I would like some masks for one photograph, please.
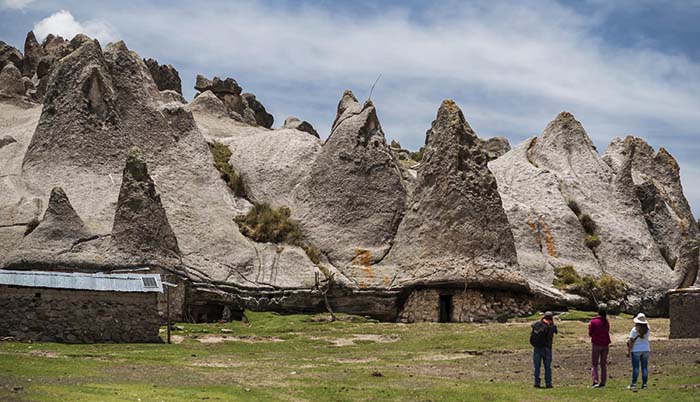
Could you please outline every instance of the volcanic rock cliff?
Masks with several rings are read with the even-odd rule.
[[[255,95],[245,93],[234,79],[196,77],[199,93],[189,105],[182,97],[177,69],[137,55],[122,42],[103,45],[81,34],[69,41],[49,35],[40,45],[32,33],[27,36],[24,54],[0,42],[0,268],[103,271],[146,266],[182,281],[188,297],[181,316],[197,319],[197,311],[252,308],[292,312],[324,310],[321,287],[335,310],[390,319],[411,315],[420,302],[433,293],[461,291],[490,305],[461,310],[460,320],[481,319],[468,311],[528,311],[532,299],[541,307],[581,303],[581,298],[567,294],[554,286],[555,269],[570,265],[583,275],[610,275],[629,284],[629,294],[619,306],[629,311],[644,306],[662,314],[665,290],[694,283],[698,268],[698,229],[682,190],[676,162],[664,149],[655,152],[640,139],[615,140],[601,158],[580,123],[567,113],[560,114],[541,134],[512,149],[505,138],[479,139],[454,101],[443,101],[427,134],[422,160],[406,167],[387,143],[376,106],[371,101],[359,102],[349,90],[342,95],[329,137],[324,141],[307,121],[290,117],[280,129],[272,129],[273,119]],[[263,243],[244,236],[237,221],[255,205],[284,211],[300,232],[295,242]],[[222,179],[221,164],[228,165],[243,183],[236,192]],[[223,146],[231,153],[228,161],[214,160],[209,147]]]

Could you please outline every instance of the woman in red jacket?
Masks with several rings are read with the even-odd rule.
[[[609,333],[611,328],[607,319],[606,305],[600,305],[598,309],[598,315],[591,320],[588,328],[592,346],[592,368],[591,368],[593,383],[592,387],[597,388],[604,387],[606,383],[607,373],[607,358],[611,341]],[[599,363],[601,368],[600,380],[598,374],[598,367]]]

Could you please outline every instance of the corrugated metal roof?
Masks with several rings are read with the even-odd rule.
[[[72,289],[83,290],[129,292],[163,292],[163,285],[159,274],[147,274],[125,273],[121,274],[101,273],[77,273],[34,271],[22,271],[0,270],[0,284],[7,285],[27,287]]]

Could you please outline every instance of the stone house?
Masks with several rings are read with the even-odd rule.
[[[163,285],[159,274],[57,272],[0,270],[0,336],[11,337],[21,341],[45,341],[75,343],[121,342],[162,342],[159,333],[161,320],[158,313],[158,295],[163,293]]]
[[[700,338],[700,287],[694,287],[692,288],[683,288],[670,291],[668,295],[669,301],[670,333],[669,338]]]
[[[504,289],[444,287],[427,287],[414,289],[408,296],[400,310],[398,321],[407,323],[420,322],[471,322],[504,321],[510,317],[530,314],[533,308],[531,296],[527,293]]]

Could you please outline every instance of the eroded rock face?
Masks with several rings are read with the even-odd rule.
[[[293,129],[305,132],[310,134],[317,138],[320,138],[318,133],[310,123],[306,121],[303,121],[295,117],[290,116],[285,120],[283,128],[289,129]]]
[[[428,281],[463,282],[466,278],[481,286],[501,288],[516,287],[526,288],[525,281],[514,272],[517,262],[514,242],[496,185],[496,181],[487,167],[488,160],[480,141],[465,119],[461,111],[453,101],[447,100],[442,103],[428,135],[422,163],[418,170],[416,187],[394,241],[394,245],[387,259],[387,263],[394,263],[407,273],[409,283]]]
[[[181,80],[178,71],[171,65],[161,65],[154,59],[151,58],[147,59],[143,59],[150,72],[156,84],[158,89],[162,91],[167,90],[173,90],[180,94],[182,94]]]
[[[629,161],[631,187],[635,189],[635,193],[640,202],[646,223],[665,260],[681,281],[679,287],[688,287],[694,283],[698,273],[698,242],[699,232],[689,205],[684,195],[680,179],[680,167],[674,159],[663,147],[657,152],[641,138],[629,136],[623,140],[618,138],[613,140],[602,158],[619,174],[627,167],[625,162]]]
[[[511,148],[509,141],[503,137],[492,137],[482,142],[482,146],[486,154],[489,161],[496,159],[507,153]]]
[[[112,231],[112,237],[115,245],[121,250],[133,254],[144,253],[162,255],[171,257],[180,253],[176,238],[170,226],[167,215],[155,188],[155,184],[148,173],[147,167],[140,154],[139,150],[135,148],[130,152],[127,159],[116,209]]]
[[[242,89],[233,78],[227,78],[223,80],[216,76],[212,81],[201,75],[198,75],[196,81],[195,88],[202,93],[209,91],[222,101],[230,117],[238,121],[241,121],[251,125],[256,125],[267,128],[271,128],[274,122],[273,116],[268,113],[260,102],[256,99],[255,95],[248,93],[241,93]]]
[[[300,218],[304,231],[321,250],[329,255],[334,264],[345,265],[356,257],[358,250],[371,252],[371,261],[379,261],[387,252],[404,210],[405,194],[399,171],[388,147],[373,104],[368,102],[361,106],[350,92],[346,91],[338,107],[338,116],[329,137],[313,164],[308,181],[304,186],[307,192],[304,203],[309,210]]]

